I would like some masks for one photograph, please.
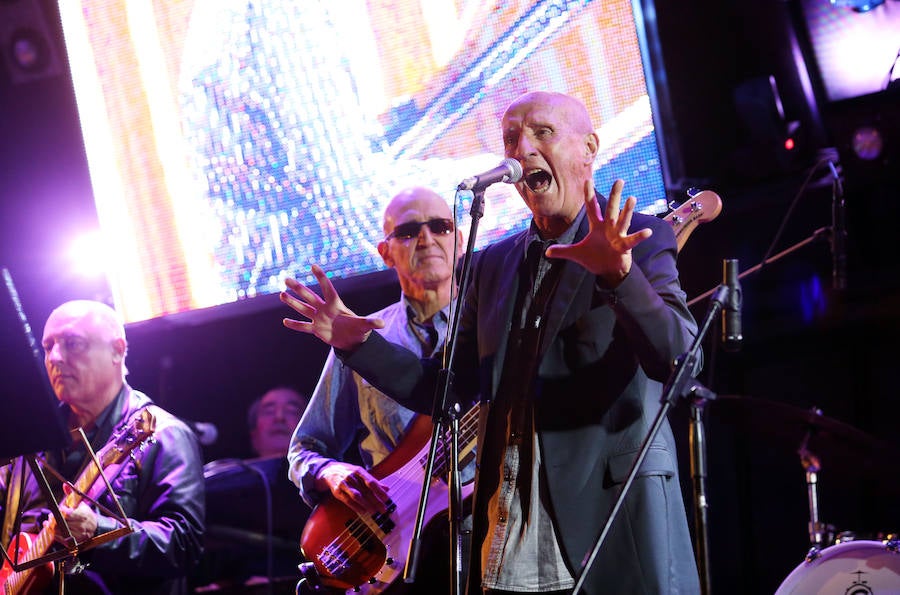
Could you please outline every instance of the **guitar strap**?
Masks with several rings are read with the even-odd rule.
[[[12,535],[16,533],[19,528],[15,526],[18,515],[18,510],[24,466],[22,457],[17,457],[7,466],[6,491],[6,501],[4,511],[4,515],[0,545],[5,550]]]

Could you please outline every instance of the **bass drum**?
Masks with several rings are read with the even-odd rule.
[[[842,595],[875,595],[900,593],[900,542],[895,540],[885,541],[869,541],[862,540],[839,543],[821,550],[817,556],[811,555],[790,574],[776,591],[775,595],[813,595],[817,594]]]

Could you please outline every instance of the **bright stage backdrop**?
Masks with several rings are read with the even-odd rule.
[[[803,0],[802,4],[810,42],[828,101],[837,101],[883,91],[894,81],[900,80],[900,2],[892,0]]]
[[[560,90],[580,97],[590,109],[602,139],[595,182],[604,194],[619,176],[645,213],[665,211],[665,183],[641,49],[639,2],[628,0],[551,0],[485,1],[451,0],[197,0],[191,1],[61,0],[60,9],[104,246],[102,253],[116,305],[129,323],[279,292],[287,275],[313,284],[308,267],[317,262],[334,277],[349,278],[385,268],[376,250],[383,206],[398,189],[413,184],[433,187],[452,204],[459,181],[495,166],[503,159],[499,120],[506,105],[522,92],[538,89]],[[496,184],[488,188],[476,248],[524,228],[528,213],[511,184]],[[456,205],[462,230],[469,231],[468,202]]]

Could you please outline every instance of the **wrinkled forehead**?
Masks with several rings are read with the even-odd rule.
[[[425,221],[436,218],[452,218],[451,210],[444,199],[435,193],[427,192],[417,192],[413,191],[400,194],[394,197],[385,211],[384,222],[386,232],[391,232],[394,225],[412,221]]]
[[[114,338],[115,334],[109,322],[95,312],[77,307],[60,307],[49,316],[44,328],[44,338],[66,335],[75,335],[94,338]]]
[[[501,124],[504,131],[513,128],[530,125],[539,124],[551,125],[557,127],[565,126],[579,132],[590,132],[591,128],[590,118],[584,105],[574,98],[562,94],[540,93],[535,93],[521,97],[509,105],[502,118]]]
[[[67,335],[76,335],[91,339],[96,339],[104,341],[119,340],[125,340],[124,326],[117,312],[106,304],[89,300],[72,300],[57,307],[49,316],[44,327],[43,342],[56,337]]]

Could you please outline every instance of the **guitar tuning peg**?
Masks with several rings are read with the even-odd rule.
[[[700,189],[697,188],[692,186],[685,190],[685,192],[689,198],[693,198],[694,197],[698,194],[700,193]]]

